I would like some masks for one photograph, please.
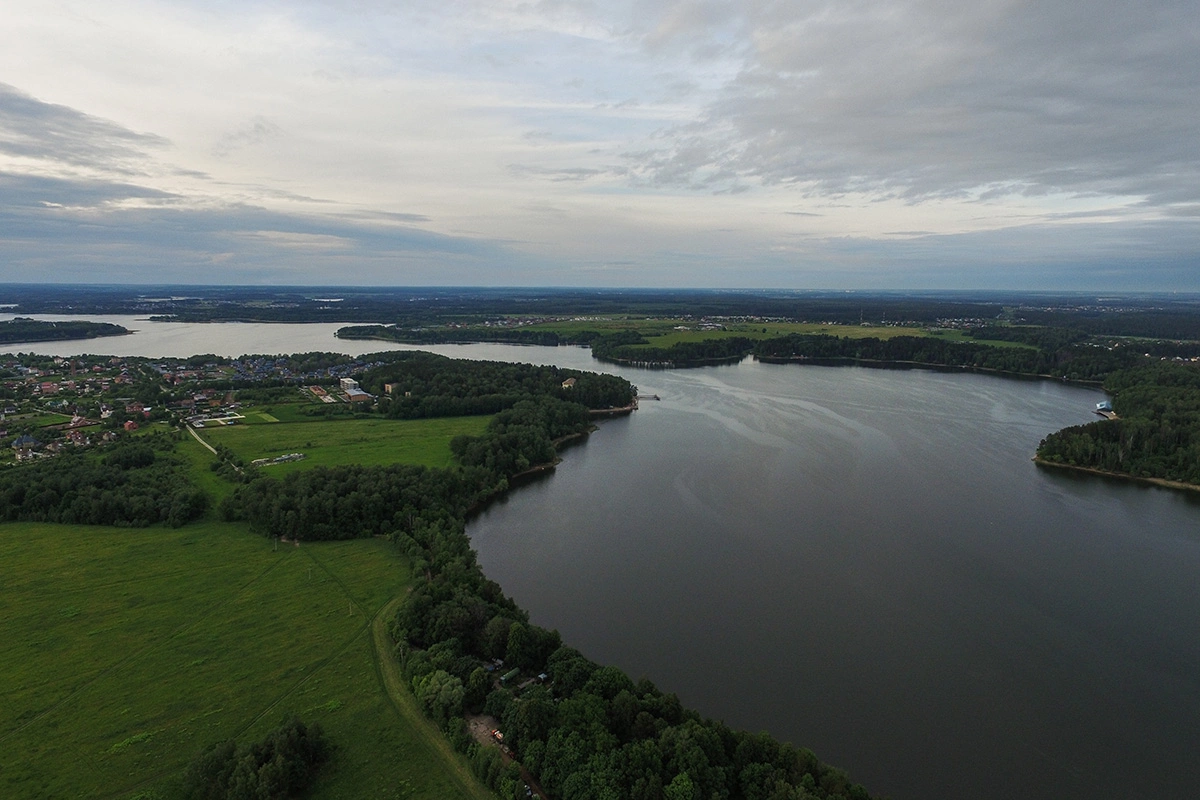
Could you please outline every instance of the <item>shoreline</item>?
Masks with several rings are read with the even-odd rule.
[[[1126,473],[1113,472],[1090,467],[1052,462],[1035,455],[1032,460],[1037,466],[1087,474],[1156,486],[1162,488],[1200,493],[1200,485],[1160,478],[1137,476]]]
[[[639,409],[637,398],[635,398],[632,403],[626,406],[603,409],[588,409],[590,416],[594,418],[612,417],[619,416],[626,416]],[[557,445],[560,440],[556,440],[555,444]],[[575,436],[581,436],[584,434],[576,434]],[[573,437],[563,437],[566,439]]]
[[[1039,373],[1025,373],[966,365],[949,365],[924,362],[832,357],[828,358],[800,356],[783,357],[777,356],[761,356],[753,355],[754,359],[762,363],[777,364],[808,364],[820,366],[863,366],[868,368],[927,369],[934,371],[953,372],[967,372],[1030,380],[1051,380],[1076,385],[1091,387],[1102,387],[1104,382],[1096,380],[1074,379]]]

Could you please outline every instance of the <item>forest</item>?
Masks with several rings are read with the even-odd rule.
[[[554,367],[496,362],[458,360],[423,352],[401,352],[391,356],[390,362],[366,371],[359,382],[367,392],[381,396],[377,410],[386,417],[398,419],[495,413],[529,397],[551,397],[575,402],[587,408],[600,409],[629,406],[637,390],[629,382],[615,376]],[[573,386],[563,386],[572,377]]]
[[[204,493],[192,485],[183,464],[172,453],[178,440],[172,435],[163,435],[121,439],[99,452],[64,452],[56,457],[0,471],[0,520],[142,527],[162,523],[177,528],[201,516],[207,508],[208,500]]]
[[[1113,396],[1113,409],[1119,418],[1070,427],[1047,436],[1038,447],[1037,458],[1045,463],[1086,468],[1143,478],[1151,478],[1200,485],[1200,369],[1191,364],[1158,361],[1113,373],[1106,378],[1103,388]]]
[[[754,344],[752,340],[744,337],[733,337],[709,338],[697,341],[678,342],[668,347],[651,347],[648,339],[633,330],[599,337],[591,343],[592,353],[597,360],[665,368],[679,368],[738,361],[751,351]]]
[[[0,344],[88,339],[127,334],[129,330],[117,324],[83,321],[66,321],[50,322],[18,317],[11,320],[0,322]]]
[[[952,341],[937,337],[901,336],[889,339],[866,338],[853,339],[824,335],[793,335],[758,342],[753,350],[757,359],[768,362],[811,361],[818,363],[902,363],[1063,378],[1082,381],[1098,381],[1111,372],[1132,366],[1144,358],[1141,353],[1129,347],[1108,347],[1077,340],[1072,336],[1036,329],[1020,333],[1026,340],[1042,342],[1042,346],[1018,347],[1000,347],[983,343]],[[986,336],[1013,330],[988,328]]]
[[[306,788],[319,769],[330,757],[331,746],[318,724],[308,725],[293,717],[272,731],[260,742],[249,745],[240,745],[233,739],[208,747],[190,763],[177,787],[172,787],[182,800],[288,800],[297,796]]]

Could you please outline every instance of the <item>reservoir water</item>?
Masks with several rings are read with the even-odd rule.
[[[879,794],[909,798],[1181,798],[1197,796],[1200,772],[1200,505],[1190,494],[1041,470],[1029,461],[1041,436],[1066,425],[1089,421],[1098,391],[1054,383],[952,373],[743,363],[732,366],[666,372],[617,368],[595,362],[584,349],[470,345],[422,348],[464,357],[549,363],[621,373],[662,401],[645,401],[633,416],[604,422],[586,444],[566,450],[558,470],[485,510],[469,528],[482,565],[541,625],[554,628],[589,657],[649,678],[704,714],[805,745]],[[168,325],[93,316],[140,329],[122,338],[3,348],[65,355],[85,351],[148,356],[330,350],[359,354],[389,348],[385,343],[337,341],[331,325]]]

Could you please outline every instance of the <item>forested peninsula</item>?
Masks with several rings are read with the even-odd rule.
[[[553,798],[704,798],[751,799],[870,798],[868,791],[806,749],[728,727],[683,707],[675,694],[590,660],[538,624],[481,571],[465,530],[469,518],[526,470],[556,462],[556,442],[591,431],[595,412],[630,406],[637,388],[620,377],[545,366],[456,360],[421,352],[398,352],[351,359],[324,354],[227,360],[205,355],[183,360],[114,359],[95,366],[115,373],[110,390],[153,398],[171,413],[126,405],[127,417],[106,419],[105,436],[72,439],[50,453],[25,433],[17,442],[29,455],[0,472],[0,519],[90,525],[185,527],[207,514],[289,544],[355,539],[391,540],[417,577],[387,627],[407,685],[419,705],[483,783],[505,800],[526,797],[526,782]],[[413,463],[306,465],[282,476],[250,463],[221,431],[272,432],[287,419],[295,432],[312,449],[322,433],[378,420],[395,426],[475,417],[488,418],[478,433],[461,433],[448,441],[452,462],[442,468]],[[236,786],[255,784],[262,797],[307,782],[339,744],[294,719],[259,744],[214,743],[181,772],[141,797],[237,797]],[[487,714],[501,736],[480,740],[467,727]],[[156,734],[144,730],[112,745],[114,752],[140,746]],[[216,442],[214,459],[193,443],[199,429]],[[88,422],[82,401],[69,408],[73,421]],[[31,426],[40,421],[15,397]],[[213,509],[211,491],[225,496]],[[333,377],[352,367],[354,377]]]
[[[426,578],[399,609],[391,627],[406,677],[425,711],[469,760],[478,778],[507,798],[518,782],[500,749],[472,739],[465,718],[483,712],[499,720],[507,751],[552,797],[579,798],[606,796],[646,800],[681,797],[771,798],[869,798],[869,792],[807,751],[762,735],[737,731],[682,707],[677,697],[644,680],[636,683],[615,667],[598,665],[563,643],[557,633],[539,627],[481,571],[465,531],[470,512],[506,489],[510,480],[533,465],[554,460],[554,440],[589,429],[589,409],[631,402],[636,388],[613,376],[569,373],[577,379],[570,389],[562,389],[563,372],[552,368],[441,360],[422,353],[367,373],[363,385],[438,386],[457,382],[472,371],[507,374],[505,381],[480,383],[473,393],[476,398],[508,398],[481,437],[460,437],[451,443],[459,465],[447,471],[399,466],[316,469],[277,480],[260,476],[248,481],[221,505],[226,519],[243,519],[263,535],[302,540],[383,535],[393,539]],[[409,413],[421,406],[410,397],[394,402],[384,413]],[[587,405],[577,402],[580,387],[589,392]]]
[[[0,344],[88,339],[128,334],[129,330],[117,324],[83,321],[70,321],[50,322],[18,317],[11,320],[0,322]]]
[[[1036,459],[1042,464],[1096,471],[1118,476],[1157,481],[1169,485],[1200,490],[1200,370],[1193,366],[1167,362],[1152,362],[1112,373],[1105,379],[1104,389],[1113,396],[1112,407],[1115,418],[1067,428],[1047,436],[1038,447]]]

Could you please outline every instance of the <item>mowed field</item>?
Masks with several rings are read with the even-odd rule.
[[[399,462],[444,468],[451,464],[450,440],[459,434],[480,435],[491,418],[484,416],[409,420],[357,419],[307,420],[294,422],[272,421],[263,418],[283,416],[276,407],[270,413],[245,410],[246,421],[233,425],[206,428],[198,432],[209,444],[226,446],[246,462],[292,453],[304,453],[305,460],[269,466],[266,473],[273,476],[316,466],[333,466],[349,464],[379,465]]]

